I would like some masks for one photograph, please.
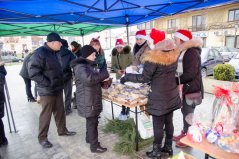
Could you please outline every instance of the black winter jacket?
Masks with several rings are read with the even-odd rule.
[[[74,59],[76,58],[71,51],[66,48],[67,47],[62,46],[60,51],[62,66],[64,77],[64,81],[66,81],[72,78],[72,71],[70,66],[70,62]]]
[[[32,55],[28,64],[28,71],[30,79],[31,79],[37,83],[37,89],[40,96],[55,96],[63,90],[63,73],[62,69],[57,53],[51,49],[45,44],[45,45],[37,49]]]
[[[201,72],[201,49],[198,47],[188,48],[184,55],[183,60],[183,73],[180,77],[180,81],[182,85],[183,83],[183,96],[188,93],[192,93],[201,91],[203,96],[204,91],[203,88],[203,86]],[[176,78],[177,83],[179,83],[178,78]]]
[[[168,52],[162,52],[158,50],[152,50],[145,54],[143,59],[144,65],[144,69],[142,74],[125,74],[125,80],[133,82],[146,83],[150,82],[151,89],[148,96],[148,103],[146,109],[147,112],[152,115],[159,116],[163,115],[180,108],[181,106],[181,100],[179,94],[178,87],[175,80],[175,75],[177,67],[177,59],[179,55],[179,51],[177,50],[172,51]]]
[[[33,54],[28,54],[24,59],[21,70],[19,74],[21,76],[24,78],[29,78],[28,69],[28,63],[30,59],[30,58],[32,55]]]
[[[5,98],[4,91],[5,77],[7,73],[4,66],[2,66],[4,65],[0,66],[0,118],[3,118],[4,116],[4,106]]]
[[[102,96],[101,85],[100,83],[104,80],[109,77],[109,75],[106,69],[102,69],[98,72],[92,61],[90,61],[81,57],[72,61],[72,65],[75,76],[76,90],[76,103],[79,115],[80,115],[85,118],[98,116],[102,110]]]

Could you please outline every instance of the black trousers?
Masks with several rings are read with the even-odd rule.
[[[174,131],[173,120],[173,111],[169,113],[161,116],[154,116],[153,114],[153,121],[154,137],[154,144],[158,144],[161,145],[162,143],[164,132],[164,128],[165,126],[166,134],[166,139],[168,140],[172,140]]]
[[[191,125],[186,121],[186,118],[189,114],[194,113],[195,108],[194,108],[190,105],[187,104],[185,98],[183,101],[183,108],[182,106],[181,111],[183,115],[183,130],[186,134],[188,131],[188,129]]]
[[[32,92],[31,89],[31,80],[28,78],[23,77],[23,79],[25,83],[26,94],[28,98],[33,98]]]
[[[3,121],[2,123],[2,118],[0,118],[0,144],[6,141],[7,140],[5,135],[4,126]]]
[[[72,95],[72,80],[70,77],[70,79],[64,82],[64,88],[65,102],[65,112],[71,111],[71,107]]]
[[[90,148],[91,150],[95,150],[98,146],[99,145],[98,138],[98,116],[94,116],[96,117],[92,117],[86,118],[86,140],[88,140],[90,144]]]

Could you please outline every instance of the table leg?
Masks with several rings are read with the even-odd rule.
[[[205,153],[205,159],[209,159],[209,155]]]
[[[136,145],[136,151],[138,151],[138,118],[137,105],[135,108],[135,115],[136,127],[135,125],[136,133],[136,139],[135,137]]]
[[[113,102],[111,100],[111,104],[112,114],[112,118],[114,121],[114,113],[113,106]]]

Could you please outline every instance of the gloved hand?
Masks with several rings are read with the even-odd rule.
[[[123,84],[126,82],[127,82],[126,77],[127,73],[125,76],[120,79],[120,83]]]

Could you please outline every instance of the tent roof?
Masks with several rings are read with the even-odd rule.
[[[152,20],[156,18],[172,15],[186,11],[209,7],[217,5],[235,3],[239,0],[0,0],[0,23],[48,23],[52,23],[56,24],[63,23],[73,24],[82,23],[101,24],[108,25],[132,25]]]
[[[68,24],[0,24],[0,36],[30,36],[34,35],[39,36],[44,36],[48,34],[50,32],[54,31],[58,32],[61,36],[76,36],[85,35],[96,32],[100,32],[101,31],[110,28],[114,28],[110,26],[101,25],[81,24],[76,24],[72,25]]]

